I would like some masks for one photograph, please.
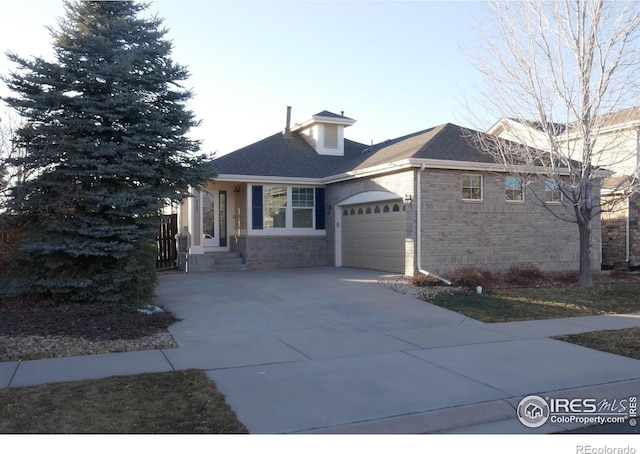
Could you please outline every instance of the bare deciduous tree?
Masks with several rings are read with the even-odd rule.
[[[480,144],[511,172],[525,179],[544,179],[546,188],[559,192],[564,211],[553,211],[558,217],[577,224],[580,241],[580,265],[578,286],[593,286],[592,222],[606,208],[600,193],[602,177],[616,173],[628,176],[617,180],[620,184],[617,190],[626,196],[637,187],[638,169],[638,145],[629,146],[629,131],[640,124],[640,110],[631,107],[638,100],[640,52],[638,44],[640,33],[640,3],[574,0],[550,1],[529,0],[516,2],[494,1],[489,4],[491,22],[479,26],[482,49],[474,49],[473,64],[483,75],[485,84],[480,92],[484,115],[491,114],[502,120],[490,130],[497,136]]]
[[[13,165],[13,159],[24,157],[25,149],[16,145],[15,138],[16,130],[24,125],[23,121],[15,114],[11,111],[7,109],[0,113],[0,211],[4,210],[3,203],[6,199],[8,192],[13,186],[14,190],[18,190],[21,184],[29,178],[29,173],[21,166]]]
[[[9,164],[9,160],[16,155],[19,151],[14,142],[13,137],[18,126],[18,120],[10,111],[6,110],[0,113],[0,194],[4,194],[9,183],[13,179],[19,176],[17,170]]]

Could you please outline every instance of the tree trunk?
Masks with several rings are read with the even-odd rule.
[[[586,221],[580,222],[578,223],[579,233],[579,270],[578,287],[593,287],[592,249],[591,222],[587,217]]]

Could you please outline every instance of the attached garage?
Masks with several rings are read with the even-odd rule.
[[[342,266],[349,267],[371,269],[402,274],[405,272],[405,254],[406,222],[405,207],[401,199],[381,202],[342,206]]]

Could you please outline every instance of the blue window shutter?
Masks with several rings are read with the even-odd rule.
[[[254,185],[252,188],[252,229],[263,229],[263,186],[258,186]]]
[[[315,228],[319,230],[325,230],[325,188],[315,188]]]

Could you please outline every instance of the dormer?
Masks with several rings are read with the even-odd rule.
[[[344,156],[344,128],[354,124],[356,120],[343,116],[342,112],[340,115],[325,110],[317,114],[313,115],[311,119],[301,124],[296,124],[291,130],[300,134],[314,149],[319,155],[340,156]]]

